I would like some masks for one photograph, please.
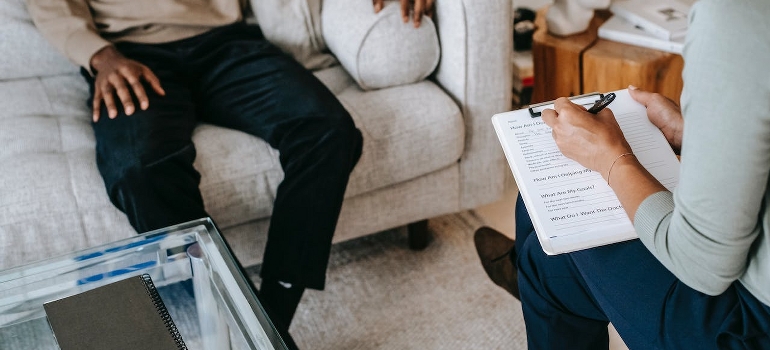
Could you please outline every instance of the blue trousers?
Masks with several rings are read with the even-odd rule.
[[[119,43],[115,46],[124,56],[147,65],[159,78],[167,95],[159,96],[145,83],[151,106],[145,111],[139,110],[127,117],[121,108],[117,118],[109,119],[103,106],[100,120],[94,124],[97,164],[112,203],[126,214],[130,222],[139,233],[207,216],[199,189],[200,175],[193,166],[196,153],[191,137],[195,126],[202,122],[242,131],[263,139],[280,152],[279,160],[285,175],[277,190],[261,273],[263,279],[278,280],[309,288],[322,289],[333,235],[350,173],[360,157],[363,138],[349,115],[332,93],[306,69],[265,40],[259,28],[240,23],[215,29],[195,37],[162,44]],[[92,97],[94,81],[88,74],[84,74],[91,87]]]
[[[630,349],[770,349],[770,307],[757,300],[737,281],[720,296],[708,296],[693,289],[681,282],[654,257],[639,240],[635,240],[556,256],[548,256],[543,251],[521,197],[518,197],[516,209],[516,246],[512,256],[519,270],[518,279],[529,349],[608,349],[608,321],[612,323]]]

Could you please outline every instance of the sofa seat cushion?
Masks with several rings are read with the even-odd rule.
[[[0,149],[0,190],[0,269],[34,261],[88,247],[109,242],[135,234],[123,214],[112,205],[107,197],[95,164],[94,138],[89,122],[89,113],[84,98],[88,88],[78,74],[0,82]]]
[[[134,235],[124,215],[110,203],[95,163],[95,141],[90,122],[90,111],[86,105],[87,85],[78,74],[0,81],[0,163],[3,167],[0,178],[0,269],[116,240]],[[353,196],[408,180],[446,167],[457,162],[462,152],[464,136],[463,122],[458,106],[439,88],[430,81],[364,93],[342,70],[337,67],[318,72],[318,76],[334,91],[351,114],[364,135],[364,152],[350,180],[347,197]],[[198,153],[195,165],[202,175],[200,187],[209,212],[223,228],[270,216],[277,187],[283,177],[277,152],[262,140],[241,132],[203,124],[195,130],[193,137]]]
[[[349,197],[402,182],[443,168],[458,161],[464,150],[464,123],[461,111],[453,100],[433,82],[427,80],[412,84],[371,91],[364,91],[349,78],[347,87],[342,77],[348,74],[338,65],[316,74],[335,94],[352,117],[363,134],[364,140],[364,149],[361,158],[352,175],[345,195]]]

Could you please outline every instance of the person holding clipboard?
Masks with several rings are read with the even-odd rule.
[[[630,349],[770,349],[770,144],[770,42],[765,35],[769,31],[770,1],[750,0],[738,3],[724,0],[701,0],[693,6],[684,52],[685,65],[682,109],[661,95],[630,87],[631,97],[646,106],[649,119],[660,129],[676,152],[681,151],[681,173],[678,188],[670,193],[638,163],[609,107],[594,115],[563,97],[555,102],[554,109],[542,111],[542,120],[551,127],[556,144],[566,156],[603,175],[633,222],[640,239],[548,257],[540,246],[520,197],[516,205],[516,243],[486,227],[479,230],[474,238],[483,266],[493,281],[521,299],[530,349],[607,349],[609,345],[607,326],[610,321]]]

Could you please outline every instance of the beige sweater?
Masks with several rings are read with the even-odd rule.
[[[163,43],[186,38],[200,34],[216,27],[233,23],[242,19],[242,2],[238,0],[27,0],[29,11],[37,27],[50,42],[75,63],[88,69],[91,56],[102,48],[115,42],[124,41],[143,43]]]

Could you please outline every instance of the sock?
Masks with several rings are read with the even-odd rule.
[[[291,322],[300,301],[305,288],[280,281],[270,280],[263,280],[259,290],[259,298],[269,317],[275,326],[280,331],[288,331]]]

